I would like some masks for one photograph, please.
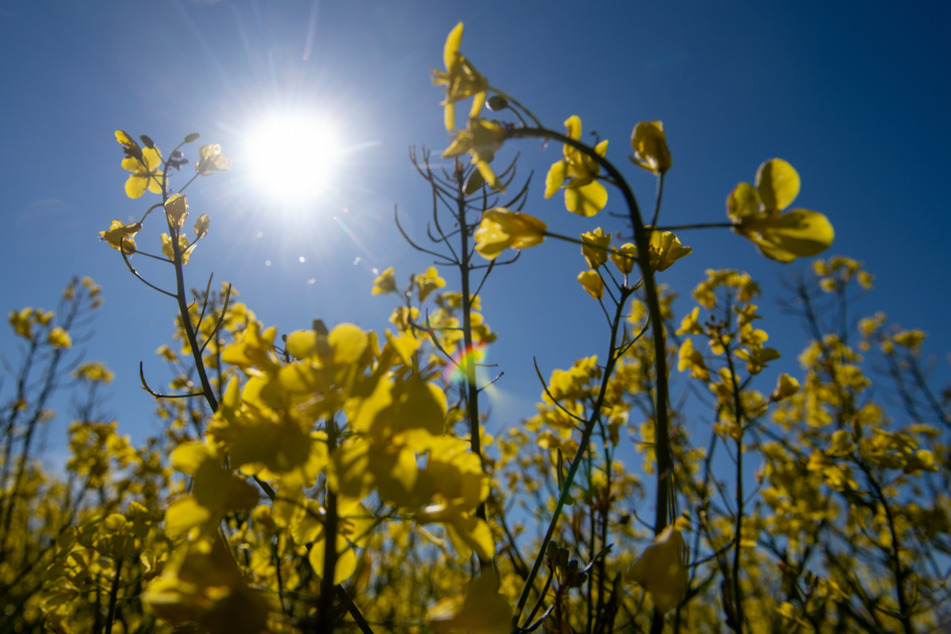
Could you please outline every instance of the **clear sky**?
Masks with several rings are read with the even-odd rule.
[[[797,205],[825,212],[837,229],[836,243],[829,252],[859,258],[876,276],[876,290],[855,313],[881,309],[904,326],[926,329],[939,374],[948,377],[948,262],[951,72],[947,41],[951,12],[946,2],[636,2],[578,1],[374,2],[367,0],[75,1],[0,0],[0,178],[5,229],[0,235],[4,311],[30,305],[54,309],[58,292],[73,275],[90,275],[103,286],[104,299],[86,357],[104,360],[118,374],[107,407],[135,437],[151,428],[151,398],[138,388],[138,361],[156,384],[171,377],[152,352],[170,339],[175,306],[128,275],[118,254],[97,239],[112,219],[137,219],[154,199],[126,199],[115,129],[151,136],[166,153],[188,132],[221,144],[234,161],[232,171],[202,180],[188,190],[192,213],[208,213],[212,228],[187,267],[191,284],[204,287],[208,274],[232,282],[263,322],[286,332],[308,326],[315,317],[382,330],[395,303],[369,294],[376,272],[393,265],[402,283],[432,263],[403,244],[392,220],[395,205],[408,228],[421,236],[429,213],[429,190],[407,161],[408,146],[446,147],[438,89],[430,84],[429,70],[441,65],[444,37],[459,20],[465,23],[463,50],[494,85],[511,93],[555,130],[573,113],[610,143],[608,155],[627,167],[640,200],[651,201],[654,183],[628,163],[630,129],[640,120],[662,119],[673,156],[661,224],[725,221],[724,199],[738,181],[751,181],[760,162],[777,155],[797,167],[804,183]],[[493,413],[499,425],[515,424],[541,392],[531,365],[535,354],[545,374],[586,354],[604,354],[606,336],[599,310],[574,278],[586,266],[575,247],[547,242],[489,280],[483,299],[488,321],[502,335],[489,357],[507,373],[498,387],[513,398],[497,403]],[[328,119],[346,151],[318,170],[326,176],[319,196],[304,207],[277,202],[253,177],[262,153],[252,133],[261,122],[291,108]],[[748,270],[773,292],[781,275],[797,268],[766,261],[747,241],[720,229],[680,233],[695,252],[661,277],[686,297],[708,267]],[[544,174],[561,149],[526,141],[499,154],[500,162],[520,150],[523,174],[536,173],[528,211],[545,219],[553,230],[574,235],[602,223],[608,231],[626,228],[614,218],[571,218],[558,199],[542,200]],[[772,299],[765,299],[765,323],[792,365],[804,341],[795,320],[780,316]],[[159,226],[147,226],[138,243],[157,252]],[[317,146],[294,163],[319,163],[328,152]],[[15,343],[4,328],[0,353],[15,360]],[[758,386],[767,392],[775,382],[774,372]],[[162,270],[148,270],[162,284]]]

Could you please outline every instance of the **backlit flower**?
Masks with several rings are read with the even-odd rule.
[[[563,160],[557,162],[552,165],[546,177],[546,186],[545,197],[550,198],[560,189],[565,189],[565,207],[571,212],[586,217],[593,216],[607,205],[607,190],[597,179],[601,167],[595,159],[572,146],[565,144],[563,148]],[[581,138],[582,126],[579,116],[571,116],[565,123],[568,137],[577,141]],[[608,140],[603,140],[594,147],[595,153],[601,157],[605,156]]]
[[[665,135],[661,121],[645,121],[637,124],[633,131],[631,141],[634,154],[631,158],[632,162],[656,174],[662,174],[670,169],[672,162]]]
[[[121,164],[122,168],[132,173],[126,181],[125,188],[127,196],[134,199],[141,197],[146,190],[160,195],[163,191],[162,184],[162,163],[160,151],[156,148],[147,147],[143,149],[125,132],[118,129],[115,133],[118,142],[123,146],[126,155]]]
[[[627,571],[625,578],[638,584],[651,594],[655,608],[664,614],[678,605],[685,594],[688,579],[683,556],[684,543],[680,532],[670,525],[655,537],[652,545],[645,549],[638,561]]]
[[[502,207],[487,210],[483,215],[481,222],[474,235],[476,242],[476,250],[484,257],[488,259],[494,259],[503,251],[508,248],[519,249],[537,245],[543,241],[547,225],[542,221],[530,215],[514,212]]]
[[[476,166],[487,184],[494,189],[505,192],[496,175],[489,164],[494,158],[494,154],[502,145],[507,135],[506,130],[499,122],[477,118],[470,119],[466,129],[456,133],[454,141],[443,153],[442,158],[451,158],[460,156],[467,153],[472,156],[471,162]]]
[[[781,262],[790,262],[796,258],[815,255],[830,247],[834,239],[834,229],[826,216],[818,212],[804,209],[794,209],[781,213],[798,195],[800,188],[800,178],[795,169],[787,162],[781,159],[772,159],[762,163],[757,172],[755,186],[748,183],[739,183],[727,198],[727,211],[735,232],[753,241],[765,256]]]
[[[459,51],[463,32],[463,23],[459,22],[449,34],[444,47],[444,59],[445,71],[432,70],[432,80],[434,85],[444,85],[446,89],[446,98],[443,102],[446,131],[455,130],[455,103],[469,97],[473,97],[473,103],[470,110],[469,119],[477,117],[486,98],[488,82]]]

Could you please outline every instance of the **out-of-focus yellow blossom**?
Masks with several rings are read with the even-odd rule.
[[[776,387],[770,396],[770,400],[777,402],[795,395],[800,390],[800,385],[797,379],[783,372],[778,379]]]
[[[185,195],[177,193],[168,198],[164,205],[169,225],[177,229],[181,229],[187,216],[188,203]]]
[[[158,194],[163,193],[161,172],[162,166],[161,152],[156,148],[142,148],[125,132],[117,129],[115,133],[117,141],[123,146],[126,155],[121,164],[122,168],[132,173],[126,181],[125,190],[128,197],[136,199],[142,196],[146,190]]]
[[[513,611],[507,600],[499,593],[500,581],[493,568],[489,567],[483,570],[479,578],[473,580],[460,607],[459,597],[453,597],[442,601],[428,611],[427,618],[429,627],[435,632],[468,632],[474,634],[494,634],[511,631]]]
[[[197,220],[194,226],[194,231],[197,239],[203,238],[207,234],[210,223],[210,220],[207,214],[201,214]]]
[[[602,299],[604,292],[604,283],[597,271],[592,270],[588,270],[578,274],[578,280],[589,294],[596,299]]]
[[[463,34],[463,23],[459,22],[448,35],[444,48],[444,61],[445,71],[432,70],[432,82],[436,85],[444,85],[446,90],[446,99],[441,103],[444,107],[444,121],[447,132],[455,129],[455,103],[469,97],[473,97],[473,103],[470,110],[469,119],[477,117],[485,100],[488,87],[488,82],[460,52],[461,41]]]
[[[118,220],[113,220],[110,224],[109,230],[99,232],[101,239],[106,241],[115,249],[128,254],[132,254],[136,252],[136,248],[134,237],[142,227],[141,223],[135,223],[125,224]]]
[[[114,375],[103,363],[97,362],[88,362],[82,364],[73,371],[73,376],[78,379],[90,382],[99,382],[107,384],[111,383]]]
[[[480,174],[489,186],[504,193],[504,190],[490,164],[494,158],[495,152],[500,149],[507,135],[506,129],[498,122],[479,118],[471,118],[465,130],[456,133],[453,142],[444,152],[442,158],[449,158],[458,157],[467,153],[471,155],[471,163],[476,166]]]
[[[446,281],[439,276],[436,267],[430,266],[424,274],[418,274],[413,276],[413,283],[417,289],[418,299],[421,303],[425,301],[430,294],[439,288],[445,287]]]
[[[182,265],[187,264],[195,245],[189,246],[189,241],[186,236],[179,234],[178,241],[182,259]],[[161,233],[162,248],[162,252],[169,260],[174,261],[174,253],[172,241],[170,237],[167,233]]]
[[[645,121],[637,124],[632,132],[631,143],[635,154],[630,157],[631,161],[643,168],[656,174],[662,174],[669,170],[672,164],[671,156],[666,143],[665,133],[661,121]]]
[[[60,349],[67,349],[71,347],[72,343],[71,339],[66,330],[58,326],[51,329],[48,334],[48,342],[52,347]]]
[[[17,311],[10,311],[8,318],[8,322],[13,328],[15,333],[22,338],[28,339],[32,337],[32,326],[35,321],[35,312],[33,308],[28,307]]]
[[[632,271],[634,267],[637,253],[636,246],[632,243],[625,243],[610,252],[610,258],[617,268],[625,275],[629,275]]]
[[[199,147],[199,159],[196,165],[196,172],[202,176],[206,176],[218,171],[230,170],[231,162],[229,157],[223,153],[219,144],[212,144]]]
[[[588,265],[592,269],[596,269],[605,263],[608,257],[608,248],[611,238],[611,234],[604,234],[602,227],[598,227],[592,231],[586,232],[581,235],[582,243],[582,252]]]
[[[688,337],[684,341],[681,346],[679,352],[679,356],[678,371],[682,372],[689,369],[691,378],[696,378],[704,381],[708,381],[710,376],[702,355],[694,346],[692,339]]]
[[[511,211],[503,207],[498,207],[484,212],[479,226],[474,233],[476,251],[486,258],[491,260],[496,258],[501,252],[508,248],[520,249],[538,245],[543,241],[547,227],[546,223],[530,215]]]
[[[904,330],[897,333],[891,339],[898,345],[910,350],[915,354],[921,353],[921,346],[927,336],[922,330]]]
[[[564,159],[553,164],[546,177],[545,197],[550,198],[560,189],[565,189],[565,204],[568,211],[586,217],[595,215],[606,206],[608,196],[607,191],[603,184],[596,180],[600,172],[600,166],[594,158],[569,145],[565,144],[563,148]],[[582,131],[581,119],[577,116],[573,116],[565,121],[567,136],[574,140],[580,140]],[[594,151],[601,157],[605,156],[608,142],[604,139],[595,146]]]
[[[754,186],[747,183],[739,183],[727,198],[727,213],[734,226],[732,230],[754,242],[765,256],[781,262],[790,262],[797,258],[815,255],[830,247],[834,239],[834,228],[822,213],[804,209],[795,209],[780,213],[793,202],[800,190],[800,178],[795,169],[787,162],[781,159],[771,159],[761,164],[757,172]]]
[[[683,246],[682,245],[676,235],[668,231],[661,232],[657,231],[652,231],[650,239],[650,254],[651,268],[657,271],[663,271],[670,267],[676,261],[688,255],[692,252],[692,248]]]
[[[654,538],[653,544],[646,549],[636,563],[627,571],[625,578],[638,584],[651,594],[655,606],[658,611],[665,613],[677,606],[684,596],[687,585],[687,573],[683,556],[684,543],[680,532],[672,526],[668,526]]]
[[[396,291],[395,272],[394,267],[389,267],[376,277],[373,283],[372,295],[388,294]]]

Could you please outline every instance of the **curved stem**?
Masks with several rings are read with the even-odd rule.
[[[649,247],[650,231],[646,229],[639,206],[633,193],[623,176],[613,164],[588,146],[562,133],[543,128],[513,128],[507,132],[511,138],[546,138],[559,141],[578,150],[595,161],[604,169],[612,183],[621,191],[628,209],[637,248],[637,262],[642,274],[645,298],[651,325],[656,371],[655,446],[657,465],[657,499],[654,531],[658,535],[669,523],[672,469],[672,458],[669,443],[669,418],[668,403],[669,399],[665,334],[657,289],[650,263]]]

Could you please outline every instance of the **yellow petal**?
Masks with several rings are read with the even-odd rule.
[[[565,190],[565,204],[568,211],[584,217],[590,217],[595,215],[603,209],[606,205],[608,197],[606,188],[599,181],[593,181],[583,186],[567,188]]]
[[[759,194],[755,188],[748,183],[743,182],[738,184],[730,194],[727,200],[727,213],[729,218],[734,222],[741,222],[744,218],[752,216],[758,213],[761,201]]]
[[[643,552],[640,558],[628,571],[625,576],[627,580],[636,582],[651,594],[655,607],[661,612],[666,612],[678,605],[685,594],[687,583],[687,574],[683,558],[683,539],[679,531],[670,525],[654,538],[654,543]]]
[[[567,132],[567,136],[576,140],[580,139],[582,131],[582,123],[580,117],[573,115],[564,122]]]
[[[764,162],[757,170],[756,179],[756,186],[763,204],[767,212],[779,211],[789,206],[800,192],[800,178],[796,170],[787,162],[781,159],[775,158]]]
[[[603,297],[604,291],[604,284],[599,274],[593,270],[587,270],[578,275],[578,280],[589,294],[596,299]]]
[[[125,191],[128,197],[134,199],[140,198],[146,190],[148,185],[148,179],[134,174],[127,179],[125,186]]]
[[[353,548],[349,546],[345,538],[337,534],[336,545],[337,551],[337,559],[334,570],[334,584],[339,584],[345,581],[355,572],[358,563]],[[308,559],[314,571],[318,576],[322,576],[325,559],[326,542],[322,540],[313,544],[310,550]]]
[[[464,27],[461,21],[452,30],[448,36],[444,46],[444,66],[448,71],[456,60],[459,53]]]
[[[564,161],[558,161],[552,165],[547,174],[546,181],[545,198],[550,198],[560,189],[566,178],[567,163]]]
[[[665,135],[661,121],[645,121],[637,124],[632,133],[631,143],[635,155],[630,159],[640,166],[656,174],[661,174],[670,169],[672,162]]]
[[[494,570],[490,566],[482,571],[480,577],[471,583],[461,608],[450,616],[444,612],[452,613],[452,608],[441,604],[429,611],[428,624],[434,632],[469,632],[473,634],[493,634],[510,631],[512,626],[511,621],[513,614],[512,608],[499,591],[500,582]]]
[[[789,262],[798,257],[807,257],[816,255],[830,247],[834,239],[834,229],[826,216],[818,212],[802,209],[793,209],[788,212],[773,216],[761,216],[743,224],[742,232],[756,242],[763,254],[772,259],[783,262]]]

